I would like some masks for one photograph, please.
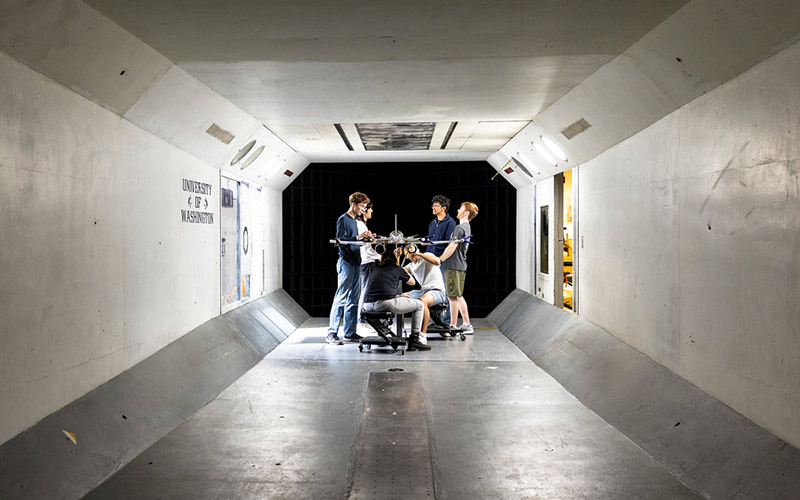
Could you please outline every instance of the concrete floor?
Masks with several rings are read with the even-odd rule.
[[[477,319],[475,334],[462,341],[431,336],[432,351],[399,353],[386,350],[360,353],[355,343],[329,347],[324,341],[325,320],[312,318],[257,365],[214,400],[85,497],[92,499],[248,499],[427,498],[448,499],[667,499],[698,498],[640,448],[593,413],[532,362],[499,331]],[[391,410],[377,395],[381,390],[371,380],[410,381],[404,388],[422,412]],[[408,453],[397,459],[397,468],[390,473],[365,458],[376,451],[404,445]],[[395,420],[409,417],[413,433]],[[407,459],[420,467],[402,466]]]

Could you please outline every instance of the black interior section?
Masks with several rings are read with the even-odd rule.
[[[470,201],[479,205],[479,214],[471,223],[474,244],[469,248],[467,277],[464,295],[468,304],[471,317],[484,318],[515,288],[516,190],[501,175],[492,179],[496,172],[487,162],[311,164],[283,191],[283,288],[312,317],[328,317],[337,283],[336,266],[339,251],[328,241],[334,237],[337,218],[349,209],[348,198],[352,192],[361,191],[368,195],[374,204],[374,215],[368,224],[371,231],[387,237],[394,228],[394,215],[398,216],[398,229],[408,236],[426,236],[429,222],[433,219],[430,206],[433,195],[442,194],[450,198],[452,206],[447,212],[454,218],[461,202]]]

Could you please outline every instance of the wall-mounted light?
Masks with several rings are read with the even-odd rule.
[[[529,166],[537,175],[541,175],[541,171],[539,169],[536,165],[534,161],[533,161],[522,153],[518,151],[516,155],[519,159],[519,161],[514,161],[519,165],[520,161],[525,165]],[[528,174],[532,177],[530,173]]]
[[[542,135],[540,138],[544,144],[550,151],[553,155],[564,162],[568,161],[568,157],[561,147],[552,139],[546,136]]]
[[[243,170],[248,167],[263,153],[266,146],[262,145],[251,154],[243,163],[240,169]]]
[[[557,161],[550,153],[546,148],[538,143],[532,143],[533,149],[547,162],[553,166],[557,166]]]
[[[252,140],[238,151],[229,164],[232,166],[236,164],[244,158],[250,151],[255,146],[256,142],[255,140]]]

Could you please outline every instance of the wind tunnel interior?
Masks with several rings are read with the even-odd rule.
[[[313,317],[327,317],[337,282],[336,265],[339,251],[328,241],[335,237],[336,219],[348,209],[348,196],[357,190],[368,195],[374,205],[374,215],[367,225],[373,233],[386,236],[394,229],[394,220],[397,215],[397,229],[407,236],[425,236],[432,217],[430,206],[433,196],[441,194],[452,200],[448,213],[454,218],[460,203],[470,201],[479,206],[479,215],[470,222],[474,244],[470,245],[468,253],[468,270],[465,294],[471,317],[484,318],[515,289],[517,191],[486,162],[400,163],[363,164],[311,164],[283,192],[283,289]]]
[[[100,481],[213,398],[305,320],[308,315],[281,287],[284,226],[303,222],[281,214],[285,189],[309,163],[250,115],[214,91],[165,54],[79,0],[5,3],[0,9],[0,118],[3,123],[0,188],[3,199],[0,292],[1,341],[0,492],[31,499],[33,488],[58,488],[40,498],[75,496]],[[800,487],[798,365],[800,200],[798,196],[799,10],[789,0],[738,2],[694,0],[656,26],[646,28],[586,72],[586,79],[536,114],[534,122],[487,161],[497,170],[546,133],[553,136],[582,116],[592,127],[570,142],[570,159],[579,166],[581,309],[575,316],[533,297],[535,238],[526,232],[552,183],[553,167],[516,183],[516,287],[487,317],[527,355],[596,412],[709,498],[785,498]],[[177,216],[186,203],[183,178],[216,186],[227,173],[263,186],[266,250],[264,295],[220,315],[219,226],[185,224]],[[301,263],[332,273],[336,252],[328,242],[330,222],[320,223],[319,262]],[[321,281],[299,284],[303,301],[324,306],[333,292]],[[230,160],[252,140],[269,151],[245,171]],[[318,199],[330,199],[331,221],[344,210],[349,187],[329,196],[318,186]],[[378,198],[396,199],[356,185],[378,201],[375,228],[383,233],[381,217],[393,215]],[[400,227],[412,234],[425,228],[429,196],[418,203],[421,222]],[[475,231],[481,249],[497,231],[490,226]],[[483,210],[475,224],[503,218]],[[79,446],[66,439],[61,430],[77,433]],[[592,15],[582,27],[603,27]],[[209,203],[219,205],[217,188]]]

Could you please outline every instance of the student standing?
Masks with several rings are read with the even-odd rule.
[[[472,334],[474,330],[470,323],[467,304],[463,296],[464,287],[467,268],[467,258],[468,245],[463,239],[471,235],[470,221],[478,214],[478,207],[473,202],[463,202],[458,210],[457,215],[459,223],[451,235],[451,241],[445,249],[440,259],[444,263],[445,271],[445,282],[447,294],[450,305],[450,330],[457,330],[458,318],[460,313],[463,320],[461,330],[463,334]]]
[[[445,241],[449,240],[457,224],[453,218],[447,213],[450,203],[450,199],[442,195],[434,195],[431,207],[434,218],[429,224],[428,234],[432,241]],[[441,257],[446,247],[445,243],[438,245],[431,245],[427,248],[427,252],[431,252],[437,257]],[[450,311],[446,310],[442,318],[446,322],[450,322]],[[440,266],[440,271],[444,281],[445,273],[445,266]]]
[[[338,283],[330,313],[328,333],[325,341],[334,345],[343,345],[337,334],[340,323],[344,321],[343,331],[345,339],[358,341],[360,337],[356,332],[358,316],[358,306],[361,293],[360,278],[360,266],[361,262],[360,245],[352,244],[338,244],[339,258],[337,262],[337,269]],[[364,213],[370,200],[364,193],[356,192],[349,196],[350,209],[338,218],[336,226],[336,240],[352,241],[372,235],[367,231],[359,233],[356,218]]]

